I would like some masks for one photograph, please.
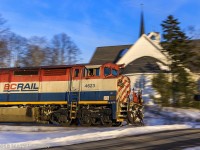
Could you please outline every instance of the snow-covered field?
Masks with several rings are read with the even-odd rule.
[[[199,115],[200,117],[200,110],[188,109],[163,108],[159,113],[155,113],[149,109],[145,114],[145,127],[135,127],[128,125],[121,127],[100,128],[96,127],[65,127],[67,128],[62,127],[40,126],[16,126],[11,124],[9,125],[0,124],[0,150],[17,149],[32,149],[49,147],[67,145],[100,140],[126,136],[131,135],[136,135],[155,132],[162,131],[179,129],[194,128],[200,128]],[[171,118],[182,118],[180,119],[173,119]],[[155,110],[160,108],[154,108]]]

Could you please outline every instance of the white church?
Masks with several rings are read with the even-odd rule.
[[[131,80],[131,86],[137,89],[142,89],[143,91],[143,98],[147,100],[154,90],[152,89],[151,82],[153,76],[158,73],[163,72],[169,73],[170,71],[168,65],[169,67],[170,62],[167,55],[161,51],[163,49],[160,44],[160,42],[161,38],[159,33],[157,32],[150,32],[150,33],[146,35],[144,29],[144,24],[143,13],[142,11],[141,16],[140,36],[139,38],[134,44],[128,45],[107,46],[101,47],[97,47],[95,52],[90,61],[90,64],[102,64],[110,62],[118,64],[122,64],[126,65],[122,73],[128,76]],[[200,69],[198,70],[194,69],[196,70],[191,70],[191,72],[194,72],[194,77],[196,80],[200,79]],[[200,40],[195,40],[196,44],[200,47]]]

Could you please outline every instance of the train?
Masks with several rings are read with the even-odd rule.
[[[141,103],[136,105],[130,98],[131,89],[130,80],[127,76],[119,74],[124,65],[120,65],[109,63],[101,65],[80,64],[72,65],[46,66],[32,67],[0,68],[0,122],[30,121],[37,122],[57,124],[63,126],[69,126],[72,124],[76,124],[82,126],[120,126],[125,121],[133,124],[139,121],[142,125],[143,120],[142,105]]]

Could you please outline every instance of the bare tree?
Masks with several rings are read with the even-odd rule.
[[[60,64],[60,65],[67,64],[73,64],[77,62],[79,58],[80,52],[79,48],[76,45],[66,33],[62,33],[54,36],[52,40],[51,55],[51,63],[55,65]]]
[[[9,61],[8,63],[9,59],[9,56],[10,52],[8,48],[8,44],[6,39],[5,37],[6,33],[7,35],[9,30],[6,26],[6,21],[0,14],[0,59],[1,59],[0,63],[0,67],[8,67]]]
[[[200,29],[198,29],[194,26],[190,25],[192,26],[189,26],[187,30],[189,34],[189,35],[191,38],[192,39],[199,39],[200,37]]]
[[[0,67],[8,67],[8,63],[9,51],[7,46],[7,42],[5,41],[0,40]]]
[[[61,43],[59,39],[58,35],[55,35],[52,40],[52,44],[51,48],[50,52],[51,50],[50,55],[50,64],[53,65],[57,65],[61,64],[60,58],[60,54],[61,52],[60,51],[61,47]]]
[[[18,35],[14,33],[10,33],[8,37],[8,49],[10,50],[11,64],[10,62],[11,66],[19,67],[17,66],[23,66],[22,58],[23,58],[25,53],[27,49],[27,39]]]
[[[2,16],[0,13],[0,38],[1,38],[6,34],[9,32],[9,28],[6,26],[6,22],[7,22]]]
[[[35,36],[31,38],[28,41],[27,47],[27,51],[25,53],[25,57],[23,58],[23,62],[25,66],[40,66],[45,64],[46,58],[46,53],[47,43],[45,39],[46,38],[40,37]]]
[[[0,59],[1,59],[0,63],[0,67],[16,66],[30,66],[51,65],[55,65],[72,64],[76,63],[79,59],[80,51],[78,47],[76,45],[66,33],[61,33],[54,36],[51,42],[47,42],[45,38],[43,37],[38,37],[36,36],[29,39],[27,39],[16,34],[10,31],[8,27],[6,27],[6,21],[0,14]]]

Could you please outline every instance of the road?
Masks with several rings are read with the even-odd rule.
[[[169,131],[153,133],[149,134],[135,136],[123,137],[114,139],[98,141],[72,145],[59,147],[49,148],[47,149],[52,150],[78,150],[76,149],[85,150],[114,150],[118,149],[123,150],[133,150],[137,149],[142,150],[165,150],[169,149],[171,150],[182,149],[190,147],[200,146],[200,129],[185,129],[183,130]]]

